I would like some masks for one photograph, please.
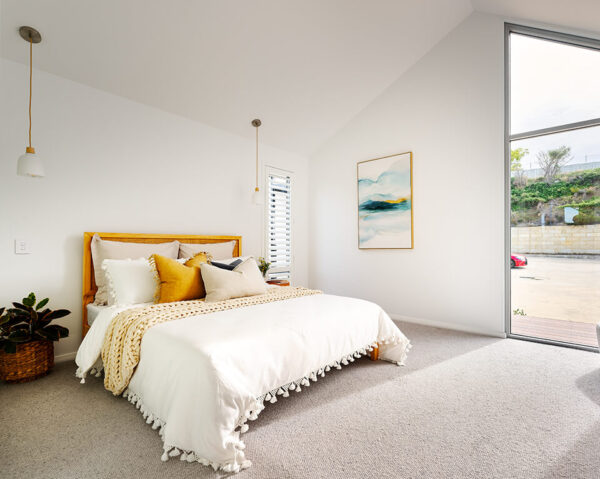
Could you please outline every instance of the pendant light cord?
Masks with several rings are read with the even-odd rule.
[[[258,126],[254,128],[256,128],[256,174],[255,187],[255,191],[259,191],[258,182],[258,177],[259,175],[258,170],[259,166],[258,141]]]
[[[29,147],[31,148],[32,145],[31,140],[31,127],[32,119],[31,121],[32,116],[31,112],[32,106],[32,40],[31,35],[29,40],[30,42],[30,70],[29,81],[30,85],[29,92]]]

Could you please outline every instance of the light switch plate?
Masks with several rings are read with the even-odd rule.
[[[15,239],[15,254],[31,254],[31,244],[28,240],[24,239]]]

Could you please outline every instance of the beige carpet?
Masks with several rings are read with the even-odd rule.
[[[364,359],[329,375],[299,393],[268,407],[245,435],[248,456],[254,465],[236,477],[248,478],[600,478],[600,355],[592,353],[513,340],[502,340],[406,324],[399,325],[415,345],[404,368]],[[82,386],[74,376],[73,364],[60,364],[50,376],[29,384],[0,387],[0,477],[5,478],[189,478],[220,477],[207,468],[174,460],[162,464],[160,439],[131,404],[104,391],[100,379],[94,378]]]

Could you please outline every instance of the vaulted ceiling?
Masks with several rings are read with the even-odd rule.
[[[475,10],[510,18],[563,27],[585,33],[586,31],[596,34],[600,32],[600,0],[471,0]]]
[[[0,0],[0,56],[21,63],[28,62],[28,52],[17,32],[19,25],[30,25],[42,31],[43,41],[35,50],[35,67],[41,70],[245,136],[254,134],[249,121],[256,116],[263,120],[261,131],[263,142],[308,155],[350,120],[466,17],[475,9],[508,15],[508,4],[517,15],[532,13],[519,0],[244,0]],[[570,12],[574,3],[597,5],[595,0],[570,1],[532,0],[531,5],[563,4]],[[590,28],[593,17],[585,16],[581,28]],[[558,13],[556,18],[539,18],[544,21],[560,23]]]
[[[471,12],[470,0],[297,0],[2,0],[1,29],[1,56],[23,63],[28,62],[28,50],[16,31],[20,25],[32,25],[42,33],[43,41],[35,50],[35,65],[39,69],[220,128],[242,135],[254,135],[249,121],[257,116],[263,120],[261,135],[264,142],[292,151],[309,153],[353,117]]]

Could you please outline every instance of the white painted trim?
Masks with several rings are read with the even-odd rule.
[[[56,355],[54,359],[55,363],[59,363],[63,362],[72,361],[75,359],[76,355],[76,351],[74,352],[66,353],[58,355]]]
[[[502,331],[495,331],[481,328],[476,328],[459,324],[444,322],[412,317],[405,316],[397,314],[390,314],[390,316],[393,320],[418,324],[426,326],[439,328],[460,331],[469,333],[482,335],[506,339],[506,333]]]

